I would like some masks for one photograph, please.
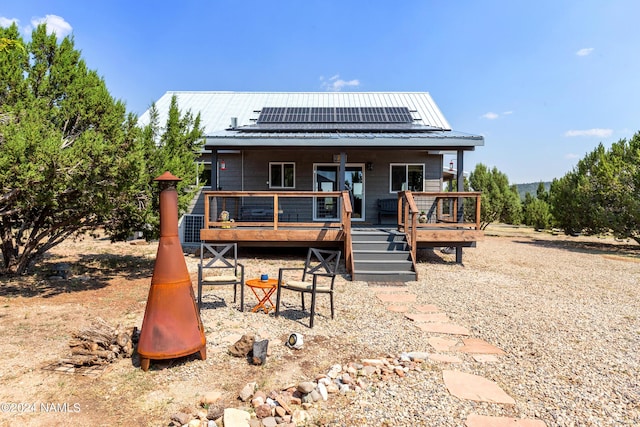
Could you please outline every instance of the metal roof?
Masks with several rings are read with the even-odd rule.
[[[320,139],[324,140],[323,145],[329,140],[342,139],[353,139],[355,144],[375,145],[388,144],[399,139],[414,138],[412,145],[448,146],[452,145],[470,147],[485,145],[481,136],[451,132],[451,127],[428,92],[239,92],[217,91],[168,91],[155,104],[159,114],[159,123],[165,124],[172,96],[176,95],[180,111],[190,110],[194,115],[199,113],[208,144],[219,143],[229,146],[245,144],[265,138],[266,145],[277,145],[273,138],[288,141],[284,144],[299,145],[292,141],[307,140],[309,144]],[[379,133],[375,132],[297,132],[293,135],[282,132],[254,132],[245,135],[240,132],[230,129],[233,117],[237,119],[236,127],[254,126],[263,107],[407,107],[413,118],[413,127],[423,126],[431,132],[412,134],[400,131]],[[144,125],[149,122],[149,110],[139,117],[139,124]],[[372,144],[371,139],[380,139]]]

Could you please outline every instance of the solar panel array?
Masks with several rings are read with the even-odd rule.
[[[375,123],[412,123],[413,119],[408,108],[404,107],[266,107],[261,110],[257,123]]]

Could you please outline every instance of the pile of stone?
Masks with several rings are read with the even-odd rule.
[[[172,416],[170,426],[208,427],[293,427],[305,425],[312,420],[312,411],[319,408],[322,402],[327,401],[332,395],[354,393],[373,386],[377,383],[400,377],[404,377],[412,370],[421,370],[421,364],[429,355],[420,351],[377,359],[364,359],[357,363],[353,362],[345,365],[334,364],[327,373],[318,375],[315,379],[284,387],[281,391],[270,391],[258,390],[255,382],[247,383],[239,393],[238,397],[242,404],[237,408],[224,408],[219,403],[222,394],[215,392],[205,394],[199,403],[200,409],[194,412],[186,409]]]

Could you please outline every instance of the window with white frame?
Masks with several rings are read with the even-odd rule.
[[[390,192],[395,192],[407,190],[420,192],[424,191],[424,164],[390,164]]]
[[[295,188],[295,163],[291,162],[269,162],[270,169],[269,180],[269,188],[279,189],[286,188]]]

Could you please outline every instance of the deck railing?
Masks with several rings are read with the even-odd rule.
[[[403,191],[398,194],[398,229],[406,233],[411,255],[415,262],[419,229],[464,230],[481,230],[481,192],[417,192]],[[463,201],[468,198],[468,202]]]
[[[283,192],[261,191],[204,191],[204,228],[270,228],[274,230],[285,229],[337,229],[343,231],[345,250],[345,262],[350,272],[354,264],[351,255],[351,225],[352,207],[348,191],[319,192],[307,191],[289,191]]]

